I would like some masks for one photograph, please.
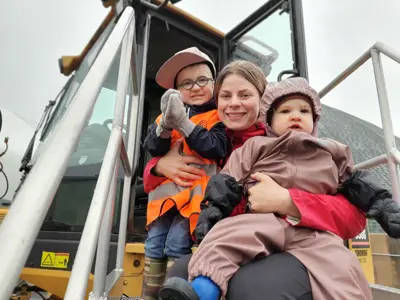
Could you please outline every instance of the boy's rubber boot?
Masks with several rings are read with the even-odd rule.
[[[169,278],[165,283],[160,290],[159,296],[160,300],[216,300],[220,299],[220,290],[218,286],[209,278],[204,276],[200,276],[195,278],[191,284],[187,281],[181,278],[175,277]]]
[[[142,294],[141,296],[143,300],[158,300],[158,294],[160,289],[164,282],[165,278],[167,263],[167,259],[156,259],[145,257],[145,260],[143,276]]]

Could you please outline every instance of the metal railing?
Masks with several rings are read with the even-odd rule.
[[[120,158],[124,167],[125,177],[122,209],[127,206],[129,199],[137,130],[137,118],[130,118],[128,146],[126,150],[122,136],[122,130],[124,115],[124,109],[129,77],[129,68],[131,68],[133,89],[130,101],[136,103],[138,109],[138,86],[136,62],[135,18],[133,8],[127,6],[119,20],[75,95],[67,111],[47,141],[39,157],[9,210],[0,228],[0,283],[0,299],[5,300],[9,298],[30,252],[44,219],[66,170],[69,159],[77,144],[84,128],[92,113],[96,100],[113,62],[122,44],[115,109],[112,129],[97,183],[75,259],[65,297],[66,300],[78,300],[84,297],[97,243],[98,245],[96,261],[94,289],[90,296],[94,299],[103,299],[106,291],[106,275],[113,203],[115,196],[116,178],[115,174]],[[124,248],[125,238],[119,238],[117,265],[112,275],[111,286],[122,274],[122,260],[120,247]],[[126,229],[127,218],[122,218],[120,226]],[[128,214],[126,209],[121,215]],[[135,105],[128,105],[131,110]]]
[[[384,135],[386,153],[384,154],[355,165],[355,169],[367,169],[376,167],[387,163],[392,186],[392,192],[394,200],[400,205],[400,178],[398,164],[400,164],[400,153],[396,146],[391,115],[384,76],[382,63],[380,53],[384,54],[393,60],[400,64],[400,52],[388,46],[381,42],[377,42],[363,54],[352,64],[334,79],[324,88],[319,93],[321,99],[331,91],[366,62],[371,58],[372,60],[379,103],[382,124]],[[393,288],[375,284],[370,284],[374,299],[383,299],[388,300],[400,298],[400,289]]]
[[[388,57],[400,64],[400,52],[381,42],[377,42],[363,54],[352,64],[334,79],[324,88],[319,93],[321,99],[354,72],[367,61],[372,58],[373,67],[376,84],[384,136],[386,153],[380,156],[371,159],[356,165],[355,169],[368,169],[387,163],[391,181],[393,197],[396,202],[400,205],[400,177],[398,165],[400,162],[400,152],[396,147],[392,121],[384,76],[382,63],[380,53],[384,54]]]

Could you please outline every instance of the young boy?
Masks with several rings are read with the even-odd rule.
[[[335,194],[339,185],[352,175],[353,165],[352,157],[348,147],[333,140],[317,138],[317,126],[321,111],[320,99],[316,91],[310,87],[304,78],[290,78],[275,84],[269,84],[265,90],[266,110],[267,136],[250,138],[241,148],[234,151],[225,166],[219,174],[212,177],[207,187],[204,199],[209,204],[201,213],[195,233],[198,240],[203,240],[189,263],[189,279],[191,283],[179,278],[169,278],[160,293],[160,299],[192,300],[225,298],[229,280],[242,265],[275,252],[289,252],[302,262],[309,272],[314,299],[344,299],[348,297],[356,299],[372,299],[369,287],[356,256],[343,245],[343,240],[332,233],[291,226],[277,214],[252,213],[228,218],[232,210],[241,200],[243,191],[247,190],[256,183],[250,176],[257,172],[264,173],[286,188],[296,188],[312,193]],[[217,221],[217,228],[207,233]]]
[[[156,76],[156,82],[167,90],[161,98],[161,114],[149,128],[145,143],[145,147],[152,156],[162,156],[166,154],[179,138],[185,137],[181,151],[186,155],[194,155],[202,159],[204,174],[201,179],[193,182],[193,186],[189,188],[180,187],[171,180],[166,180],[149,193],[149,200],[147,210],[147,222],[148,236],[145,242],[145,265],[142,297],[146,300],[157,299],[159,286],[163,283],[167,262],[171,265],[176,258],[191,252],[192,240],[191,235],[196,226],[201,203],[208,180],[213,175],[217,174],[218,162],[227,156],[229,142],[225,132],[225,127],[219,120],[213,96],[214,81],[216,73],[215,67],[210,58],[196,47],[192,47],[178,52],[166,62],[159,70]]]

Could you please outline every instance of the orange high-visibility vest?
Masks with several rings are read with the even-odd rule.
[[[204,162],[204,166],[194,165],[201,168],[205,171],[206,175],[194,182],[192,187],[183,187],[179,186],[169,179],[163,181],[160,185],[150,192],[148,196],[147,217],[147,226],[153,222],[159,217],[175,206],[182,216],[190,220],[190,233],[192,234],[197,224],[198,216],[200,212],[200,204],[203,199],[204,194],[209,178],[217,173],[218,165],[216,161],[207,159],[201,157],[187,145],[184,139],[182,150],[182,155],[190,155],[199,157]],[[216,109],[190,117],[190,119],[194,124],[199,125],[209,130],[218,123],[220,122]],[[177,130],[173,130],[171,136],[171,146],[175,144],[178,139],[183,138]],[[155,120],[158,125],[160,123],[161,115]]]

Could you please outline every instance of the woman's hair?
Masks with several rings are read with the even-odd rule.
[[[219,92],[224,81],[229,75],[236,74],[241,76],[252,84],[257,90],[261,98],[263,94],[267,83],[267,80],[264,74],[260,68],[254,64],[248,61],[242,60],[237,60],[230,63],[223,68],[217,77],[215,84],[214,93],[215,99],[217,99]]]

